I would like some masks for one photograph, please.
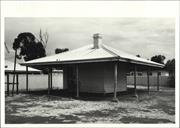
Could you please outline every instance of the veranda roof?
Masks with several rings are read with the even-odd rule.
[[[6,60],[5,61],[5,72],[14,72],[14,63],[10,61]],[[17,63],[16,66],[16,72],[26,72],[26,67],[25,66],[21,66],[21,65]],[[33,68],[28,68],[28,72],[39,72],[41,71]]]
[[[158,67],[164,67],[164,65],[145,59],[138,57],[135,56],[125,52],[117,50],[108,46],[104,44],[102,44],[100,48],[96,49],[97,48],[93,48],[93,43],[92,45],[88,45],[74,50],[62,53],[37,59],[23,63],[21,64],[24,65],[30,66],[41,65],[45,65],[62,64],[81,63],[98,62],[115,61],[119,61],[124,62],[137,64],[149,66]]]

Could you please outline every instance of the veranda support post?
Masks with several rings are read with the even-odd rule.
[[[114,69],[114,96],[113,98],[116,102],[117,100],[117,91],[118,77],[118,62],[115,62]]]
[[[50,95],[50,90],[51,78],[50,73],[50,69],[48,67],[48,95]]]
[[[150,86],[149,77],[149,73],[150,73],[148,69],[147,74],[147,82],[148,90],[148,94],[150,94]]]
[[[26,92],[28,92],[28,66],[26,66]]]
[[[7,94],[9,97],[9,74],[7,72]]]
[[[160,73],[158,71],[157,73],[157,91],[159,91],[159,77]]]
[[[20,93],[19,92],[19,76],[20,75],[16,74],[16,94]]]
[[[78,99],[79,95],[79,68],[77,64],[76,66],[76,96]]]
[[[50,72],[51,70],[50,75],[51,76],[50,79],[51,81],[50,84],[51,82],[50,86],[51,84],[50,88],[52,91],[52,67],[51,69]]]
[[[137,68],[135,64],[134,67],[134,93],[137,98],[137,93],[136,88],[137,84],[136,80],[136,76]]]

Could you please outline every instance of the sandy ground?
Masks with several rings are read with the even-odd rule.
[[[49,97],[45,94],[38,95],[33,93],[29,94],[20,94],[13,97],[9,96],[5,98],[5,122],[10,124],[15,123],[15,124],[20,123],[175,123],[175,93],[174,89],[170,88],[163,88],[158,92],[154,91],[149,94],[143,89],[138,89],[138,98],[134,97],[131,92],[127,93],[119,94],[118,96],[119,102],[112,102],[112,95],[104,96],[97,96],[91,97],[87,96],[81,97],[79,99],[69,96],[58,95]]]

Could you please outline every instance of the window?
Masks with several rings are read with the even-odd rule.
[[[161,72],[158,72],[158,75],[161,76]]]
[[[132,72],[129,74],[132,76],[135,74]]]
[[[149,72],[149,75],[152,76],[152,72]]]
[[[130,76],[130,73],[126,73],[127,76]]]
[[[138,76],[142,76],[142,72],[138,72],[137,74]]]

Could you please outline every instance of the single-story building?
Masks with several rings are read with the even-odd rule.
[[[135,56],[115,49],[108,46],[102,43],[102,38],[101,34],[96,34],[92,35],[94,40],[92,44],[70,51],[50,56],[37,59],[23,63],[21,64],[30,67],[43,67],[49,69],[49,74],[53,68],[57,68],[63,70],[63,83],[64,88],[76,93],[77,97],[79,96],[79,92],[98,93],[114,93],[114,98],[116,98],[117,92],[125,91],[127,90],[126,79],[126,74],[132,70],[136,73],[137,70],[144,70],[149,71],[153,69],[157,70],[165,65],[157,63],[141,58]],[[49,88],[51,85],[51,81],[49,78]],[[136,80],[134,85],[136,93]],[[136,79],[136,74],[134,78]]]

